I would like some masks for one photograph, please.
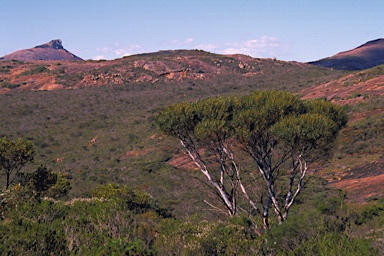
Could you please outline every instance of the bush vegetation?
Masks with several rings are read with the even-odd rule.
[[[46,67],[45,65],[37,65],[30,68],[30,69],[23,72],[18,76],[27,76],[31,75],[38,74],[45,72],[48,72],[49,71]]]
[[[73,90],[24,92],[0,95],[0,135],[15,140],[21,137],[31,141],[35,147],[34,163],[28,163],[19,171],[24,174],[7,189],[0,190],[0,251],[6,255],[104,255],[259,255],[379,255],[383,253],[382,238],[384,233],[383,202],[380,196],[363,207],[346,204],[346,193],[328,188],[326,180],[312,176],[290,211],[291,217],[281,225],[273,221],[268,232],[257,233],[255,227],[263,224],[247,213],[246,203],[239,201],[240,208],[246,209],[233,217],[229,217],[211,208],[202,201],[202,194],[206,195],[209,201],[215,202],[216,195],[211,192],[204,179],[196,170],[175,167],[168,163],[177,156],[183,156],[182,149],[174,139],[163,136],[158,130],[154,121],[159,112],[167,106],[179,102],[189,102],[220,95],[246,95],[267,85],[272,89],[284,89],[294,91],[321,81],[321,71],[313,69],[314,74],[279,75],[279,80],[263,75],[258,81],[244,80],[241,84],[214,79],[210,85],[189,81],[178,84],[130,84]],[[339,144],[333,161],[347,159],[349,155],[368,151],[377,155],[382,154],[382,116],[378,114],[349,123],[340,133]],[[262,181],[251,175],[249,162],[243,165],[245,180],[256,183]],[[373,108],[363,106],[347,109],[351,114]],[[67,80],[77,81],[82,76],[74,75]],[[375,106],[374,99],[369,98],[367,103]],[[60,73],[62,83],[66,83],[65,75]],[[255,189],[249,192],[257,196],[259,191]],[[6,183],[2,176],[1,185]]]
[[[68,200],[57,200],[41,197],[32,186],[16,185],[1,194],[2,205],[1,209],[2,217],[0,224],[0,250],[6,255],[71,255],[75,254],[88,255],[102,254],[133,255],[307,255],[379,255],[379,251],[372,246],[371,242],[379,241],[374,234],[357,236],[351,231],[365,225],[384,221],[379,211],[384,211],[380,202],[366,207],[359,212],[352,211],[344,202],[345,194],[334,190],[329,190],[321,179],[312,179],[310,185],[314,191],[304,191],[300,205],[292,207],[296,214],[282,224],[273,225],[269,231],[261,235],[255,232],[254,219],[246,215],[227,218],[206,219],[197,214],[184,218],[175,217],[156,200],[148,194],[123,186],[108,184],[94,188],[91,197]]]

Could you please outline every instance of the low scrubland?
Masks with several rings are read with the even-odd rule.
[[[210,85],[197,83],[121,85],[51,91],[32,91],[0,95],[0,135],[13,139],[24,138],[33,142],[36,150],[34,162],[26,164],[20,173],[31,174],[43,166],[48,170],[59,175],[60,186],[48,187],[44,193],[38,193],[30,183],[16,182],[7,190],[1,190],[0,252],[10,255],[68,255],[72,254],[91,255],[320,255],[381,255],[384,251],[382,239],[384,232],[384,202],[381,194],[357,202],[351,202],[349,192],[328,186],[329,181],[337,180],[341,172],[366,164],[364,156],[369,156],[371,162],[384,160],[382,145],[384,141],[382,97],[368,98],[362,103],[345,107],[351,120],[341,132],[334,153],[327,164],[317,165],[292,209],[290,218],[282,224],[273,221],[269,230],[260,234],[257,230],[262,224],[244,211],[231,218],[209,206],[203,201],[215,202],[215,195],[206,183],[203,176],[193,168],[179,168],[170,164],[170,160],[184,156],[183,150],[176,140],[161,133],[155,123],[155,118],[164,107],[178,102],[193,101],[216,95],[245,95],[257,90],[266,88],[264,83],[251,83],[239,85],[228,84],[223,81],[217,81]],[[277,88],[295,92],[316,82],[312,76],[299,78],[310,83],[300,84],[294,79],[286,83],[268,82],[268,89]],[[257,184],[257,180],[250,175],[245,177]],[[4,187],[5,181],[2,175],[0,181]]]

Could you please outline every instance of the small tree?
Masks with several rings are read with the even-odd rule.
[[[0,171],[5,174],[6,178],[6,188],[7,190],[11,182],[10,179],[12,173],[17,174],[22,167],[28,162],[33,160],[34,150],[33,145],[31,141],[25,141],[21,139],[14,141],[10,140],[5,137],[0,139]]]
[[[262,217],[265,229],[269,227],[269,208],[273,208],[280,223],[286,219],[290,208],[303,187],[304,179],[308,171],[308,164],[330,153],[339,131],[347,122],[347,117],[343,109],[329,102],[316,100],[312,101],[302,101],[291,93],[276,91],[261,91],[245,97],[220,97],[203,100],[193,103],[181,103],[170,106],[160,113],[156,121],[163,132],[177,138],[195,164],[208,179],[230,215],[237,214],[236,201],[239,189],[256,213]],[[261,207],[257,206],[248,194],[241,180],[239,164],[235,157],[239,152],[238,148],[246,151],[256,165],[256,173],[260,174],[265,183],[264,193],[257,201],[261,203]],[[284,180],[288,180],[288,184],[277,187],[278,179],[282,185]],[[216,164],[211,164],[213,158]]]
[[[233,122],[234,132],[241,148],[250,155],[256,165],[257,169],[266,185],[266,194],[263,202],[263,217],[264,227],[268,228],[269,210],[271,204],[280,223],[286,219],[290,208],[303,187],[303,182],[308,170],[309,163],[330,153],[338,132],[347,122],[347,117],[342,108],[331,103],[322,100],[304,101],[289,93],[278,91],[260,91],[248,96],[244,97],[242,107],[236,111],[235,118]],[[279,187],[285,187],[285,192],[278,191],[276,182],[288,174],[288,184]],[[284,201],[279,201],[278,198],[284,198]]]
[[[240,180],[239,176],[240,172],[234,159],[230,144],[231,127],[230,123],[233,117],[233,110],[238,102],[236,97],[219,97],[200,101],[196,103],[181,103],[170,106],[160,113],[156,120],[162,131],[167,134],[176,137],[187,152],[194,163],[206,177],[229,215],[236,215],[237,207],[237,190]],[[213,207],[219,209],[206,201],[204,201]]]
[[[33,190],[34,190],[39,194],[42,192],[46,191],[52,186],[56,184],[57,180],[57,175],[51,171],[47,169],[47,167],[43,165],[40,165],[35,172],[29,175],[29,184]]]

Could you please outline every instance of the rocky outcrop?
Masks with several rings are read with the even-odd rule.
[[[26,62],[14,61],[3,61],[0,66],[0,94],[13,91],[39,90],[72,89],[110,85],[153,85],[184,84],[191,92],[194,86],[207,86],[228,84],[232,87],[239,87],[243,84],[257,84],[258,80],[262,85],[276,74],[282,76],[305,77],[304,73],[318,68],[308,64],[279,61],[271,59],[262,59],[254,58],[244,55],[222,55],[196,50],[176,50],[128,56],[123,58],[109,61],[30,61]],[[55,40],[45,44],[32,49],[39,50],[63,51],[61,41]]]

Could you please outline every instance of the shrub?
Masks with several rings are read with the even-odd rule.
[[[13,84],[9,82],[5,81],[1,83],[1,87],[6,88],[12,89],[16,88],[20,86],[20,84]]]
[[[49,71],[50,70],[45,67],[47,66],[41,65],[37,65],[26,71],[22,72],[19,76],[26,76],[36,74],[38,74]]]

